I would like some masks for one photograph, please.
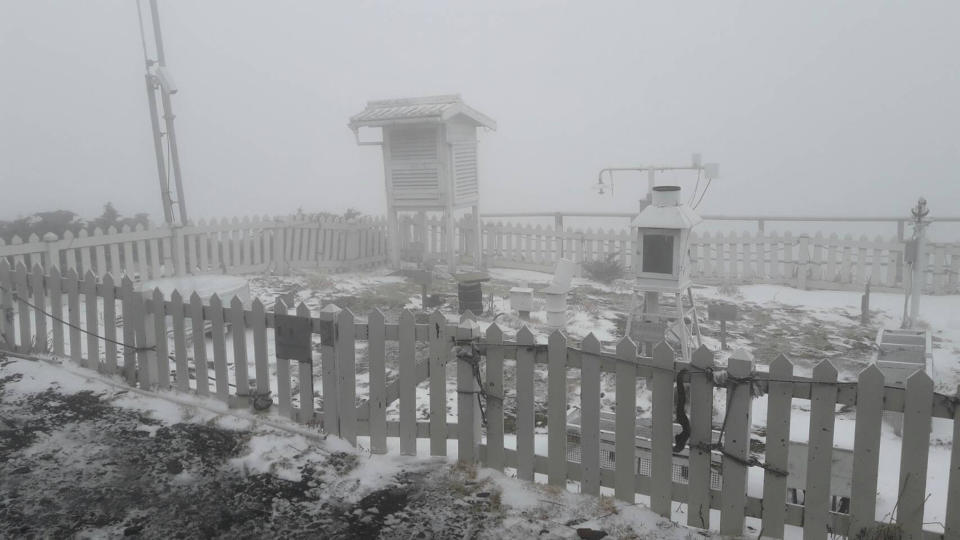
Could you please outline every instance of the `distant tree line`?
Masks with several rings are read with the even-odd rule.
[[[122,216],[111,202],[107,202],[101,215],[93,219],[84,219],[74,212],[66,210],[59,210],[39,212],[9,221],[0,220],[0,237],[9,243],[14,236],[19,236],[25,243],[33,233],[42,238],[46,233],[51,232],[61,238],[66,231],[71,231],[75,236],[82,230],[92,233],[94,229],[100,228],[105,234],[110,226],[115,227],[118,231],[125,225],[129,225],[131,229],[138,225],[148,226],[149,220],[147,213],[138,213],[131,217]]]

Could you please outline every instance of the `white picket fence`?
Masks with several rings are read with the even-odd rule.
[[[80,276],[91,270],[99,278],[111,272],[114,276],[126,275],[142,280],[188,274],[260,272],[270,270],[284,272],[288,267],[352,270],[376,266],[387,260],[386,224],[383,219],[363,218],[351,221],[327,216],[296,215],[279,218],[261,217],[204,221],[182,227],[124,227],[119,232],[112,227],[106,231],[97,228],[90,233],[83,229],[76,237],[68,230],[61,239],[52,234],[42,239],[33,234],[26,242],[15,236],[7,244],[0,238],[0,258],[7,258],[10,264],[23,263],[30,267],[35,264],[73,270]]]
[[[675,502],[687,505],[687,524],[740,535],[747,517],[760,518],[765,536],[782,537],[785,525],[803,526],[805,539],[844,535],[875,525],[877,488],[878,468],[882,413],[903,412],[903,444],[899,475],[900,490],[895,517],[904,538],[957,538],[960,533],[960,444],[953,445],[943,534],[923,530],[931,417],[953,420],[955,444],[960,438],[959,398],[934,393],[932,381],[922,370],[909,378],[905,389],[884,386],[883,375],[873,366],[861,372],[857,383],[837,382],[837,370],[826,360],[816,366],[810,378],[794,374],[791,362],[781,355],[770,364],[769,371],[758,371],[749,353],[737,350],[724,369],[714,364],[714,354],[704,347],[695,352],[691,363],[678,362],[671,348],[661,343],[650,358],[640,356],[629,338],[609,352],[591,335],[577,345],[557,331],[543,345],[525,327],[510,339],[494,323],[481,335],[474,323],[455,324],[436,312],[423,324],[406,310],[392,323],[377,309],[360,321],[349,311],[330,306],[313,315],[302,303],[293,312],[279,299],[269,312],[259,299],[246,306],[239,300],[183,298],[176,292],[166,299],[158,289],[148,299],[136,291],[129,276],[117,283],[109,272],[100,279],[90,271],[80,281],[74,270],[12,268],[0,258],[0,296],[2,348],[22,354],[50,352],[95,371],[121,375],[130,386],[210,395],[235,407],[248,407],[257,396],[271,396],[273,413],[320,429],[356,444],[358,436],[367,436],[372,453],[386,453],[388,437],[398,437],[402,454],[416,455],[418,439],[429,439],[430,455],[446,455],[447,439],[457,439],[458,459],[499,470],[514,469],[519,478],[533,481],[538,473],[558,487],[575,481],[582,492],[597,495],[602,487],[612,488],[617,498],[633,503],[637,494],[648,495],[652,510],[669,517]],[[857,409],[852,492],[848,514],[831,511],[830,487],[835,406],[847,405]],[[803,506],[786,501],[786,480],[793,399],[809,401],[809,446]],[[689,384],[689,479],[686,484],[672,478],[675,385],[678,375]],[[293,367],[289,358],[275,358],[276,328],[280,313],[308,325],[320,351]],[[635,448],[638,385],[642,380],[652,392],[651,474],[638,472]],[[602,467],[599,448],[601,377],[615,380],[615,462],[613,468]],[[752,388],[768,393],[767,447],[759,458],[750,451]],[[580,460],[568,460],[568,406],[580,406]],[[714,445],[714,393],[725,392],[727,404],[720,445]],[[765,468],[762,497],[748,496],[747,473],[758,458]],[[456,422],[448,421],[448,367],[456,361]],[[547,453],[536,452],[536,409],[546,409]],[[429,420],[418,420],[417,389],[429,393]],[[712,460],[722,462],[722,487],[711,488]],[[486,427],[481,426],[480,399],[486,402]],[[579,398],[570,392],[569,381],[579,381]],[[720,512],[719,524],[710,520],[710,508]],[[392,402],[399,401],[397,414],[387,414]]]
[[[812,236],[772,232],[710,233],[705,223],[691,237],[692,276],[698,283],[760,283],[783,284],[805,288],[862,290],[868,280],[877,291],[901,291],[904,285],[904,275],[910,276],[904,261],[905,244],[895,238],[874,238],[816,234]],[[550,226],[484,221],[482,234],[483,254],[487,266],[552,272],[558,258],[567,258],[579,263],[614,256],[626,269],[633,265],[634,240],[628,229],[557,230]],[[960,292],[960,243],[928,243],[925,252],[925,294],[952,294]],[[445,230],[439,218],[406,219],[401,228],[401,247],[408,248],[415,242],[435,259],[442,260]],[[457,226],[457,244],[463,260],[470,260],[473,238],[470,220],[461,220]]]

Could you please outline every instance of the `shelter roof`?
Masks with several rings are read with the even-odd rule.
[[[406,123],[431,122],[441,123],[449,121],[456,117],[460,117],[478,126],[496,129],[496,121],[465,104],[459,95],[449,95],[369,101],[364,110],[350,118],[349,126],[353,129],[361,127],[376,127]]]

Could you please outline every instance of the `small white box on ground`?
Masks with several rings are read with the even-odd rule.
[[[533,289],[525,287],[514,287],[510,289],[510,304],[512,310],[519,311],[532,311],[533,303]]]
[[[550,327],[557,328],[561,328],[565,327],[566,323],[566,312],[562,311],[558,312],[548,311],[547,314],[547,323]]]

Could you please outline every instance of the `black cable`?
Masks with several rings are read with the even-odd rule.
[[[690,436],[690,422],[685,410],[686,406],[686,389],[682,379],[687,370],[680,370],[676,376],[676,385],[675,416],[682,429],[674,438],[675,442],[673,449],[674,453],[681,451],[686,444]]]

